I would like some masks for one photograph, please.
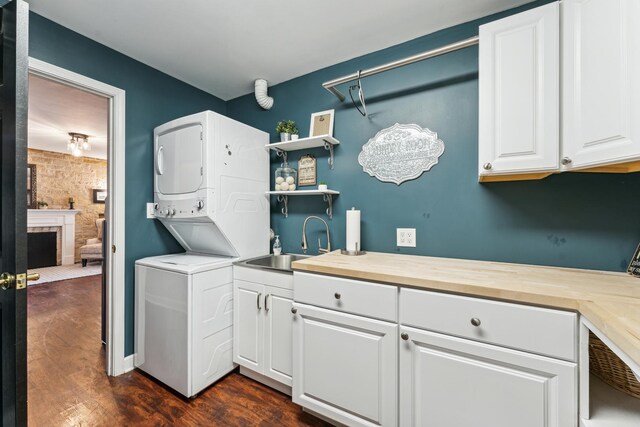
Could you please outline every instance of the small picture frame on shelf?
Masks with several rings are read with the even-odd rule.
[[[325,135],[333,136],[334,116],[335,109],[314,113],[311,116],[310,131],[309,133],[310,137],[316,136]]]
[[[316,186],[316,158],[309,154],[308,154],[301,157],[298,163],[298,186]]]
[[[93,189],[93,203],[100,203],[104,204],[106,200],[107,196],[107,190],[105,189]]]

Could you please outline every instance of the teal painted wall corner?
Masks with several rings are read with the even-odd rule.
[[[150,256],[179,252],[183,250],[165,228],[158,221],[146,219],[146,202],[153,202],[153,130],[156,126],[179,117],[205,110],[211,110],[225,114],[226,106],[224,101],[165,74],[57,24],[35,13],[30,13],[29,49],[30,56],[75,72],[122,89],[126,91],[126,135],[125,248],[125,355],[134,354],[133,342],[134,266],[135,260]]]
[[[276,102],[270,111],[260,110],[251,94],[227,102],[228,116],[271,133],[272,141],[277,139],[274,129],[278,120],[293,119],[300,125],[302,137],[307,136],[310,114],[335,108],[335,136],[342,143],[336,148],[335,170],[330,171],[326,163],[327,153],[322,149],[308,150],[318,158],[318,180],[341,192],[334,204],[334,217],[330,222],[333,248],[345,246],[345,210],[355,207],[362,210],[362,245],[365,250],[618,271],[624,270],[640,238],[640,226],[635,219],[640,207],[639,199],[629,196],[640,183],[640,174],[604,174],[566,173],[537,181],[479,184],[477,174],[478,138],[478,47],[473,47],[366,78],[362,80],[369,116],[363,118],[351,104],[349,97],[342,103],[321,87],[325,81],[477,35],[480,24],[550,2],[540,1],[526,6],[450,28],[386,49],[344,62],[271,87],[269,92]],[[436,166],[417,179],[400,185],[380,182],[362,171],[357,159],[362,146],[379,131],[398,122],[418,124],[437,132],[447,148]],[[289,218],[280,215],[280,205],[272,200],[272,226],[281,239],[285,252],[300,253],[302,222],[307,215],[324,214],[325,205],[320,198],[290,197]],[[396,248],[397,227],[417,228],[417,248]],[[321,229],[319,222],[311,222],[309,234],[313,254]],[[304,151],[289,153],[293,168]],[[272,173],[281,160],[272,155]],[[349,89],[346,83],[339,88],[345,93]]]

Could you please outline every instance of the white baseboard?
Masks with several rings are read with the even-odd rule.
[[[134,356],[133,354],[124,358],[124,373],[132,371],[135,368],[134,363]]]

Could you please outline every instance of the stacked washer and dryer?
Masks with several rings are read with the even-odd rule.
[[[268,189],[269,173],[269,159],[265,146],[268,142],[268,134],[213,112],[207,111],[171,121],[154,129],[154,196],[156,216],[185,249],[186,253],[145,258],[135,262],[135,366],[187,397],[191,397],[235,368],[232,360],[233,262],[269,254],[269,204],[265,193]]]

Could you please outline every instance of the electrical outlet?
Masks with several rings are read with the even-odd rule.
[[[416,228],[397,228],[397,247],[416,247]]]
[[[155,203],[146,203],[146,217],[149,219],[154,219],[155,217],[155,211],[154,206],[155,208]]]

